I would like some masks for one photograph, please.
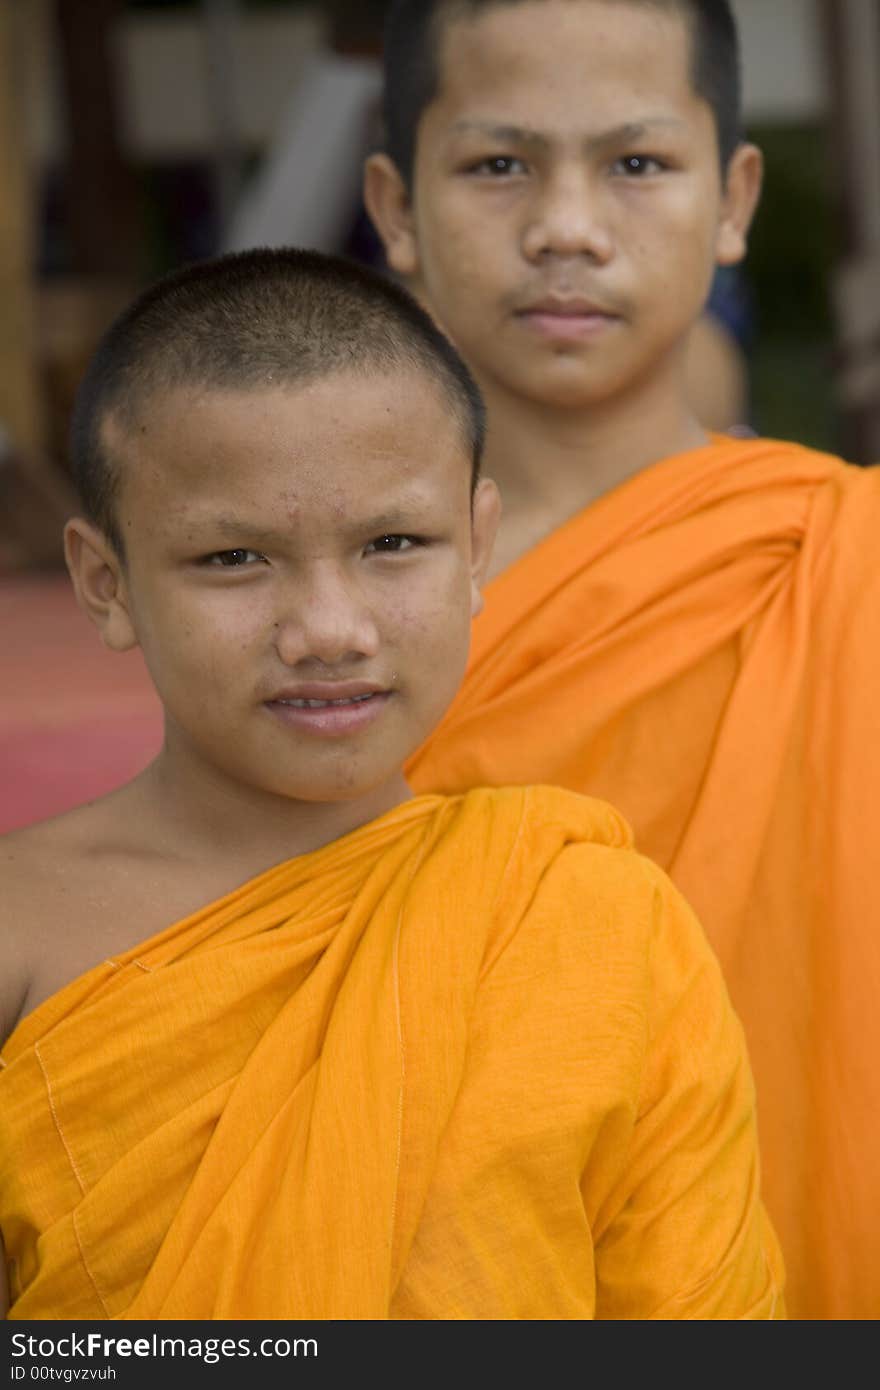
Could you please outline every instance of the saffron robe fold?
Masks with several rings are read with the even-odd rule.
[[[628,829],[612,809],[552,788],[416,798],[326,848],[273,868],[227,897],[71,983],[23,1020],[6,1043],[0,1075],[0,1220],[9,1258],[13,1319],[384,1319],[777,1318],[784,1315],[780,1255],[759,1199],[753,1089],[741,1032],[712,954],[693,915],[660,870],[630,849]]]
[[[860,469],[794,444],[714,437],[709,446],[658,463],[598,500],[488,585],[463,689],[447,716],[407,770],[414,788],[455,793],[471,785],[547,782],[606,798],[628,817],[640,849],[666,869],[693,907],[718,955],[746,1035],[758,1093],[764,1195],[786,1258],[788,1315],[800,1318],[880,1317],[880,510],[880,468]]]

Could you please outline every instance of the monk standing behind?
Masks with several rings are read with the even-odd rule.
[[[633,822],[637,841],[668,870],[703,919],[745,1026],[756,1074],[767,1200],[787,1255],[790,1311],[800,1318],[880,1317],[880,737],[880,474],[788,443],[707,436],[690,410],[684,373],[689,338],[716,269],[741,260],[761,180],[761,154],[741,138],[736,29],[726,0],[402,0],[391,7],[386,47],[387,152],[370,158],[364,194],[394,270],[406,279],[456,343],[482,387],[489,411],[488,466],[503,493],[504,515],[463,689],[438,729],[407,766],[415,788],[453,793],[474,785],[542,781],[609,798]]]
[[[183,269],[144,293],[108,333],[82,384],[74,424],[74,463],[87,514],[67,524],[67,555],[78,598],[112,651],[140,646],[165,710],[165,743],[155,762],[119,792],[4,839],[1,943],[0,1216],[14,1319],[389,1319],[782,1318],[781,1258],[760,1201],[753,1088],[742,1036],[714,958],[693,916],[663,873],[633,851],[627,826],[609,806],[551,787],[412,797],[400,769],[452,700],[462,673],[497,516],[497,490],[479,475],[484,419],[480,394],[454,350],[404,291],[355,266],[304,252],[250,252]]]

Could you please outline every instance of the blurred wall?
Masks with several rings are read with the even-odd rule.
[[[123,139],[131,155],[142,160],[205,154],[212,142],[211,96],[206,69],[205,27],[200,7],[195,4],[180,9],[132,12],[122,17],[117,38]],[[817,0],[733,0],[743,39],[747,118],[764,122],[821,118],[828,106]],[[320,5],[295,4],[288,10],[273,8],[242,13],[236,34],[236,49],[230,105],[237,115],[239,137],[244,145],[259,146],[269,140],[295,86],[327,33],[327,15]],[[28,86],[27,142],[39,163],[57,158],[63,146],[56,59],[51,39],[50,0],[26,0],[32,8]]]
[[[776,121],[788,122],[820,119],[827,115],[829,100],[819,0],[731,0],[740,30],[743,55],[745,108],[747,120],[765,123]]]

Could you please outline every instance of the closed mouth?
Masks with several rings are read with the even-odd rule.
[[[594,304],[579,300],[569,301],[546,301],[530,305],[518,311],[522,316],[536,315],[563,318],[581,319],[586,318],[614,318],[619,317],[610,311]]]

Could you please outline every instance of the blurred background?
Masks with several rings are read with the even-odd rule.
[[[0,0],[0,656],[0,831],[61,809],[125,779],[145,763],[160,741],[158,711],[137,654],[110,658],[72,604],[60,553],[60,527],[74,505],[65,457],[68,422],[76,385],[101,332],[138,289],[166,269],[228,249],[287,243],[338,251],[381,266],[381,253],[359,201],[361,160],[381,137],[378,111],[382,0]],[[863,464],[880,461],[880,0],[734,0],[743,41],[747,134],[765,149],[767,180],[746,267],[718,276],[694,351],[693,391],[707,425],[796,439]]]

